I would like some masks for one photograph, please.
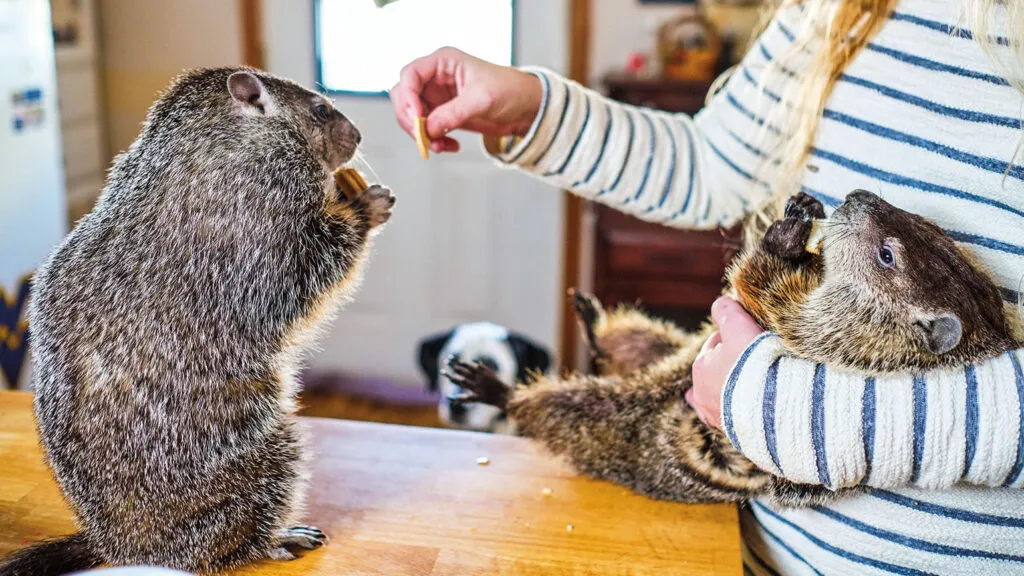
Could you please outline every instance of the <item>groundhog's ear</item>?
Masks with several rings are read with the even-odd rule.
[[[918,328],[922,332],[927,349],[934,354],[939,355],[946,353],[954,349],[960,343],[962,336],[962,323],[957,316],[950,314],[941,314],[924,317],[917,320],[916,324]]]
[[[227,81],[227,88],[232,97],[247,110],[262,115],[266,115],[271,106],[271,99],[268,92],[260,80],[252,72],[240,71],[230,75]]]

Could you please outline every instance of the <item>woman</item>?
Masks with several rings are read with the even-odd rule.
[[[425,114],[434,152],[455,152],[460,146],[448,133],[462,128],[490,136],[518,135],[506,149],[489,149],[498,161],[646,220],[676,227],[707,228],[730,224],[755,211],[769,219],[792,192],[804,189],[832,208],[853,188],[879,192],[887,201],[935,221],[992,273],[1006,300],[1006,312],[1016,320],[1024,271],[1024,164],[1013,163],[1022,139],[1024,3],[1020,0],[804,0],[784,4],[725,84],[696,118],[651,111],[613,102],[545,70],[502,68],[447,48],[408,65],[391,96],[398,122],[409,132],[411,115]],[[862,484],[874,488],[867,494],[815,509],[776,510],[756,501],[742,514],[748,569],[758,573],[1024,573],[1024,349],[960,371],[864,378],[790,358],[774,336],[766,336],[733,300],[721,299],[711,311],[721,334],[694,364],[691,403],[708,423],[723,428],[738,449],[761,467],[796,481],[838,487]]]

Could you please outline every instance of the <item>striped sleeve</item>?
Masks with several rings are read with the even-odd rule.
[[[983,363],[956,370],[939,370],[917,375],[890,375],[866,378],[787,356],[779,337],[770,334],[754,342],[737,363],[727,381],[722,398],[722,424],[732,443],[758,466],[796,482],[820,484],[833,488],[864,485],[880,488],[895,488],[910,485],[928,489],[948,488],[960,482],[986,486],[1024,488],[1024,350],[1015,350]]]
[[[707,228],[733,224],[752,208],[767,198],[767,187],[755,180],[751,173],[756,172],[755,155],[737,159],[726,156],[706,137],[699,123],[688,115],[668,113],[619,103],[545,69],[522,68],[541,79],[544,97],[539,112],[527,134],[503,149],[485,148],[499,163],[519,169],[548,183],[648,221],[674,227]]]

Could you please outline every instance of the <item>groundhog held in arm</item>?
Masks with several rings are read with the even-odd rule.
[[[78,534],[18,551],[0,565],[0,575],[57,575],[98,565],[153,565],[209,574],[262,558],[291,559],[293,549],[321,547],[328,538],[319,529],[298,524],[306,474],[303,434],[295,417],[296,375],[302,355],[337,308],[358,287],[370,239],[389,218],[395,197],[384,186],[355,191],[337,185],[333,174],[354,156],[362,137],[356,127],[323,96],[284,79],[243,67],[191,71],[179,77],[153,106],[136,142],[116,159],[97,207],[82,220],[35,275],[30,314],[36,372],[36,415],[46,457],[81,529]]]
[[[803,193],[789,200],[784,218],[773,223],[758,246],[738,258],[729,271],[729,291],[763,327],[778,334],[791,353],[808,360],[867,373],[920,370],[958,366],[991,358],[1017,346],[1007,322],[1000,293],[990,278],[974,266],[941,229],[921,217],[899,210],[871,193],[857,190],[826,220],[821,255],[806,252],[812,221],[825,217],[821,203]],[[591,350],[600,369],[600,376],[535,377],[533,382],[510,391],[485,368],[456,358],[449,362],[450,377],[467,392],[464,402],[480,401],[504,407],[523,435],[533,438],[587,475],[616,482],[652,497],[685,502],[723,502],[762,497],[782,506],[803,506],[823,503],[853,493],[856,489],[831,490],[823,486],[795,484],[761,470],[736,450],[723,432],[702,423],[682,396],[691,385],[691,365],[713,328],[710,323],[699,333],[685,333],[672,325],[628,308],[605,312],[594,298],[575,292],[573,300]]]

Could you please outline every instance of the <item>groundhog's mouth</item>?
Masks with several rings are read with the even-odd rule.
[[[358,155],[358,143],[350,141],[339,141],[336,145],[332,146],[324,158],[326,165],[331,173],[342,168],[351,167],[350,164]]]

